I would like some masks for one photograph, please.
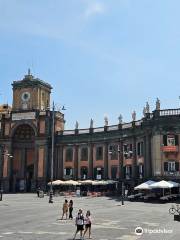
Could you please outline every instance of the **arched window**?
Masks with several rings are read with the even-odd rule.
[[[24,124],[19,126],[18,126],[14,134],[13,138],[17,140],[33,140],[35,136],[35,135],[34,131],[32,127],[26,124]]]

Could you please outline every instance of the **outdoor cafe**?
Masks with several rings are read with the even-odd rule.
[[[134,193],[130,195],[127,197],[130,201],[137,200],[146,200],[144,201],[153,200],[157,200],[161,202],[166,202],[179,199],[180,197],[180,184],[176,182],[172,181],[168,181],[162,180],[157,182],[149,180],[139,185],[134,188]]]
[[[118,182],[113,180],[85,180],[79,181],[69,180],[63,181],[65,180],[56,180],[52,182],[54,193],[55,196],[61,195],[62,196],[107,196],[114,195],[117,191],[117,186]],[[49,187],[51,184],[51,182],[49,182],[48,185]]]

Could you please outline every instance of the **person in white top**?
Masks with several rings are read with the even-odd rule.
[[[77,226],[77,230],[76,231],[73,239],[75,240],[77,234],[80,230],[80,239],[83,239],[82,234],[83,236],[84,224],[84,218],[82,209],[79,209],[78,214],[75,221],[75,225]]]
[[[89,239],[91,239],[91,225],[92,221],[91,218],[91,214],[89,210],[88,210],[86,214],[86,216],[84,220],[85,228],[84,234],[83,235],[83,239],[86,233],[88,229],[89,231]]]

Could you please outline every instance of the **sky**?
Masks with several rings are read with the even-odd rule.
[[[64,129],[74,129],[76,120],[79,122],[79,128],[88,128],[90,124],[90,119],[94,119],[94,127],[104,126],[104,116],[108,117],[109,125],[118,124],[118,116],[122,114],[124,123],[132,120],[131,114],[135,110],[137,114],[137,119],[141,119],[144,105],[149,102],[151,112],[155,109],[156,97],[160,99],[162,109],[169,108],[178,108],[180,104],[179,96],[180,92],[180,16],[179,12],[180,6],[180,0],[47,0],[0,0],[0,103],[7,102],[12,104],[12,88],[11,83],[15,80],[21,80],[30,68],[33,75],[51,84],[53,88],[51,100],[55,101],[57,109],[65,105],[66,111],[64,111],[66,123]]]

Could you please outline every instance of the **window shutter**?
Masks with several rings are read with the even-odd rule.
[[[144,165],[142,165],[142,175],[144,178]]]
[[[144,142],[141,142],[141,154],[143,157],[144,153]]]
[[[178,146],[179,145],[178,140],[178,135],[175,135],[175,145]]]
[[[175,162],[175,171],[179,171],[179,162]]]
[[[138,150],[137,148],[137,154],[138,156],[141,155],[140,150],[140,142],[138,142],[138,147],[137,145]]]
[[[132,166],[129,167],[130,171],[129,169],[130,175],[131,178],[132,174]]]
[[[97,173],[97,168],[94,168],[94,179],[96,179]]]
[[[163,142],[164,146],[167,146],[167,135],[163,135]]]
[[[164,171],[167,172],[168,170],[168,162],[164,162]]]

